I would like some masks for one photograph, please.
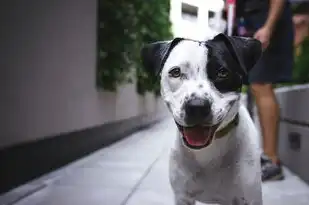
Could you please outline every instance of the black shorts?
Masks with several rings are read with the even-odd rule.
[[[277,23],[276,28],[272,36],[269,47],[264,51],[261,58],[255,66],[249,73],[249,83],[269,83],[274,84],[288,82],[292,81],[292,72],[294,60],[294,51],[293,47],[294,39],[294,30],[292,18],[292,13],[291,8],[289,3],[287,3],[283,11],[280,19]],[[247,28],[250,32],[254,32],[258,30],[265,23],[267,16],[267,11],[247,15],[245,18]]]

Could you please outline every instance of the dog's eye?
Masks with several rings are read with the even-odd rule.
[[[216,81],[221,81],[227,79],[229,76],[229,71],[223,67],[220,67],[217,72],[216,75]]]
[[[172,68],[169,72],[169,76],[172,77],[177,78],[181,76],[181,71],[179,67],[176,67]]]

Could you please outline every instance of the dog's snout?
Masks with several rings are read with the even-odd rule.
[[[191,98],[185,103],[186,121],[191,124],[194,124],[202,122],[204,119],[208,117],[211,111],[211,103],[208,99],[196,98]]]

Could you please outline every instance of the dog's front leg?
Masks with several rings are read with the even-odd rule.
[[[175,205],[195,205],[195,199],[192,198],[187,195],[183,194],[185,195],[176,195],[175,198]]]
[[[263,204],[262,200],[255,200],[247,201],[244,197],[240,197],[238,198],[234,198],[231,203],[226,203],[223,205],[261,205]]]

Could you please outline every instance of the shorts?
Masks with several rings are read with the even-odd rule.
[[[292,73],[294,61],[294,50],[293,46],[294,42],[294,28],[292,18],[292,13],[291,8],[289,3],[286,3],[285,7],[282,13],[281,17],[278,22],[275,30],[270,41],[270,45],[263,53],[261,58],[249,73],[249,83],[268,83],[273,84],[289,82],[292,80]],[[251,32],[255,32],[264,25],[269,11],[264,11],[256,13],[245,16],[246,25],[247,29]]]

